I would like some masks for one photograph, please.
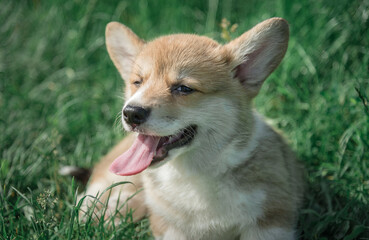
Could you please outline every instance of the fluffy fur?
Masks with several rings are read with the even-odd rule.
[[[151,228],[156,239],[241,239],[245,240],[270,239],[294,239],[294,229],[303,191],[302,170],[293,153],[281,137],[252,108],[252,99],[257,95],[262,84],[269,74],[278,66],[284,55],[288,44],[288,24],[284,19],[272,18],[261,23],[228,44],[222,45],[206,37],[187,34],[178,34],[161,37],[146,43],[125,26],[115,22],[109,23],[106,30],[106,44],[110,56],[125,82],[126,88],[126,101],[125,106],[135,104],[151,109],[150,117],[146,122],[135,128],[123,121],[124,128],[131,133],[116,146],[94,169],[86,194],[95,195],[113,183],[126,180],[131,181],[136,185],[123,185],[113,188],[108,206],[113,213],[116,206],[123,204],[130,195],[143,186],[144,190],[128,201],[127,206],[134,209],[134,218],[139,219],[146,215],[150,218]],[[109,166],[114,159],[129,148],[138,133],[149,135],[164,136],[175,134],[178,130],[194,124],[198,126],[194,140],[188,145],[170,150],[169,155],[161,162],[134,176],[126,177],[117,176],[108,171]],[[173,85],[184,85],[196,90],[192,93],[187,95],[174,95],[170,90]],[[90,202],[86,200],[82,208],[86,209],[90,207]],[[101,200],[107,197],[106,193]]]

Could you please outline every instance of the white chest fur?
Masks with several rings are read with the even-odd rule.
[[[233,235],[239,234],[239,231],[246,226],[255,224],[256,220],[262,213],[262,205],[266,197],[264,191],[260,189],[254,189],[249,191],[239,190],[235,184],[225,179],[215,179],[204,176],[184,176],[168,163],[155,171],[155,180],[148,176],[145,182],[146,201],[152,212],[161,216],[169,223],[182,232],[188,234],[188,238],[197,237],[211,233],[210,238],[215,239],[214,236],[222,236],[222,234]]]

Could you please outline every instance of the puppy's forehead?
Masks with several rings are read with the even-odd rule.
[[[217,65],[221,65],[224,64],[224,60],[219,53],[220,45],[212,39],[200,36],[187,34],[176,34],[174,35],[164,36],[147,43],[139,54],[136,63],[141,70],[145,73],[149,72],[160,75],[175,71],[179,74],[185,74],[186,71],[195,71],[199,68],[217,68]]]

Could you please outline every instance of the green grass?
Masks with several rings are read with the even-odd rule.
[[[177,0],[137,1],[58,0],[50,1],[22,1],[0,0],[0,230],[0,239],[151,239],[147,220],[134,224],[123,219],[119,229],[109,228],[103,223],[79,222],[76,215],[78,207],[75,201],[77,187],[72,180],[58,175],[58,169],[63,165],[74,165],[90,167],[123,136],[117,117],[123,102],[122,97],[123,82],[108,57],[104,44],[104,27],[110,20],[120,21],[131,27],[137,34],[145,39],[151,39],[159,35],[180,32],[204,34],[222,42],[220,24],[223,17],[239,25],[231,37],[235,37],[262,20],[275,16],[284,17],[290,22],[291,38],[288,51],[282,64],[273,75],[269,77],[255,103],[258,110],[273,120],[275,126],[283,130],[290,143],[306,166],[308,184],[305,203],[301,213],[298,232],[302,239],[369,239],[369,36],[369,0],[351,1],[347,0],[331,1],[304,0],[246,1],[237,0],[181,1]]]

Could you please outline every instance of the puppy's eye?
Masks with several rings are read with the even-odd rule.
[[[140,79],[133,82],[133,86],[134,84],[137,88],[140,87],[141,83],[142,85],[143,80],[141,77]]]
[[[171,90],[172,94],[188,95],[189,94],[193,93],[195,90],[191,88],[184,85],[181,85],[177,86],[173,86]]]

